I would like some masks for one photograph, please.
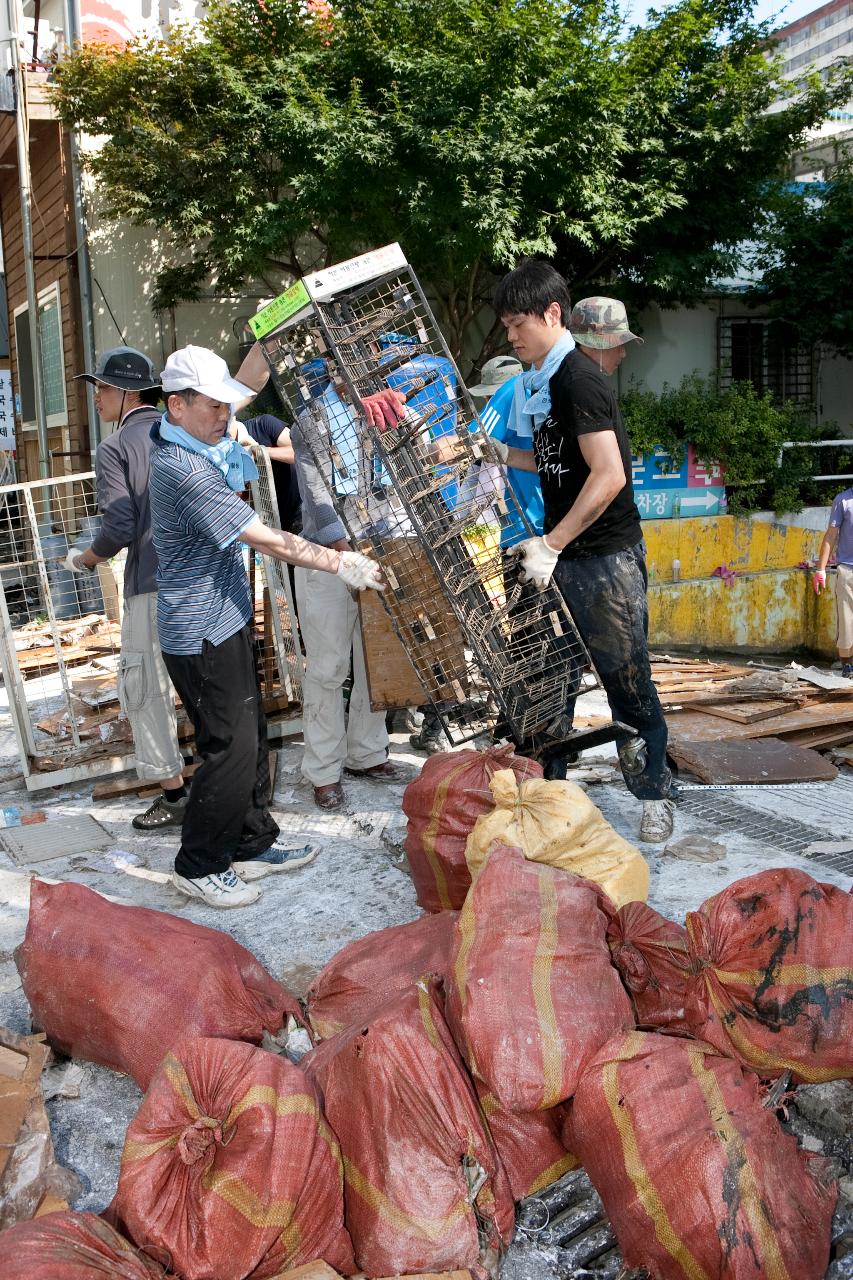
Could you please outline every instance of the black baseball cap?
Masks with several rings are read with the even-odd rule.
[[[76,376],[75,380],[81,379],[93,383],[100,383],[126,391],[142,391],[154,389],[161,385],[159,380],[155,377],[153,365],[150,359],[138,350],[123,345],[106,351],[101,356],[93,373],[84,373]]]

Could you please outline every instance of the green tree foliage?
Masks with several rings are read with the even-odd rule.
[[[834,99],[832,87],[814,85],[781,113],[761,115],[777,90],[776,72],[761,53],[765,32],[751,23],[749,0],[679,0],[642,29],[625,34],[612,0],[337,0],[331,17],[308,10],[297,0],[214,0],[200,26],[121,51],[84,47],[57,68],[55,96],[64,123],[106,140],[89,160],[113,215],[168,231],[176,259],[158,278],[154,304],[163,307],[196,295],[210,277],[223,290],[259,278],[277,291],[292,275],[397,238],[434,296],[454,353],[458,353],[499,272],[527,253],[555,254],[577,293],[617,287],[636,302],[690,300],[730,261],[736,243],[751,230],[761,196],[803,131],[821,117]],[[483,342],[481,357],[490,354],[500,337],[496,328]]]
[[[824,183],[788,184],[776,193],[754,263],[762,276],[751,297],[754,301],[765,305],[770,314],[788,322],[803,343],[821,345],[824,349],[853,359],[853,166],[849,162],[835,170]]]
[[[830,422],[815,428],[809,415],[794,403],[775,404],[770,393],[759,394],[750,382],[737,382],[720,391],[713,377],[706,380],[695,373],[685,378],[677,388],[666,386],[660,394],[632,387],[620,400],[633,451],[650,453],[657,445],[671,454],[676,464],[682,462],[688,441],[702,463],[722,462],[725,467],[730,511],[734,514],[768,508],[778,512],[800,510],[805,499],[821,501],[826,499],[807,485],[810,476],[815,473],[818,451],[806,448],[780,451],[784,441],[805,441],[835,435],[838,426]]]

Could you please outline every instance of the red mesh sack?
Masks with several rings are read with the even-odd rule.
[[[420,907],[431,912],[461,908],[472,881],[465,857],[466,840],[478,818],[495,808],[489,784],[494,774],[503,769],[512,769],[519,781],[543,776],[542,766],[524,756],[516,756],[511,745],[483,751],[469,750],[436,754],[427,759],[419,776],[406,787],[403,799],[403,810],[408,819],[405,848]]]
[[[634,1025],[629,999],[611,962],[606,939],[607,922],[616,909],[598,885],[561,870],[527,860],[520,850],[496,844],[470,891],[456,926],[456,948],[447,1002],[448,1022],[470,1069],[507,1110],[524,1113],[552,1108],[573,1094],[582,1066],[613,1034]]]
[[[199,1038],[184,1042],[164,1059],[127,1131],[116,1195],[107,1212],[109,1220],[154,1257],[167,1256],[170,1268],[184,1280],[261,1280],[320,1257],[345,1275],[354,1271],[351,1243],[343,1221],[342,1171],[339,1147],[324,1120],[315,1091],[300,1069],[279,1056],[238,1042]]]
[[[0,1274],[4,1280],[164,1280],[164,1268],[132,1245],[104,1220],[93,1214],[66,1211],[54,1213],[15,1225],[0,1233]]]
[[[145,1089],[164,1055],[180,1037],[197,1034],[260,1043],[264,1031],[280,1031],[286,1013],[301,1018],[298,1002],[255,958],[228,935],[161,911],[117,905],[77,883],[50,885],[35,879],[31,888],[30,911],[25,939],[14,955],[34,1017],[52,1044],[69,1056],[84,1058],[129,1074]]]
[[[836,1187],[823,1185],[824,1160],[811,1160],[798,1151],[796,1139],[784,1133],[773,1112],[762,1107],[757,1077],[699,1042],[651,1033],[635,1032],[614,1037],[587,1066],[572,1103],[567,1129],[569,1139],[602,1200],[628,1267],[644,1267],[659,1280],[820,1280],[829,1262],[830,1223],[837,1196]]]
[[[578,1166],[577,1158],[567,1150],[562,1139],[565,1111],[562,1105],[551,1110],[521,1114],[507,1111],[481,1083],[474,1080],[483,1112],[487,1119],[491,1135],[510,1183],[514,1199],[518,1201],[535,1194]]]
[[[694,973],[686,1015],[692,1033],[765,1076],[775,1076],[790,1068],[797,1081],[818,1082],[853,1076],[853,898],[843,890],[817,881],[800,870],[774,869],[737,881],[686,917]]]
[[[469,1269],[478,1277],[495,1267],[500,1249],[511,1240],[514,1222],[513,1195],[484,1122],[473,1087],[446,1024],[436,980],[423,979],[381,1007],[366,1026],[358,1024],[314,1049],[303,1061],[307,1076],[321,1088],[326,1116],[340,1143],[344,1164],[346,1216],[359,1268],[368,1275],[383,1276]]]
[[[325,967],[311,985],[307,994],[308,1014],[312,1029],[319,1039],[327,1039],[357,1022],[365,1020],[387,999],[411,986],[418,977],[431,973],[445,978],[449,964],[457,912],[441,912],[433,915],[426,915],[410,923],[374,932],[342,948]]]
[[[613,961],[630,996],[637,1026],[644,1028],[666,1028],[673,1031],[686,1031],[685,1010],[690,972],[687,933],[685,928],[667,919],[643,902],[631,902],[620,908],[608,925],[607,939]]]

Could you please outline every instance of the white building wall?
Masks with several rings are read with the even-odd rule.
[[[240,318],[248,318],[268,295],[248,287],[236,294],[208,297],[197,302],[181,304],[172,312],[156,315],[150,307],[154,276],[164,261],[164,237],[155,231],[106,220],[99,216],[96,198],[90,189],[88,196],[90,234],[89,238],[93,280],[93,304],[96,351],[124,343],[146,351],[159,370],[172,350],[191,343],[210,347],[220,353],[234,368],[239,359]]]
[[[685,376],[696,370],[703,378],[716,371],[716,321],[720,306],[716,301],[695,307],[664,311],[655,306],[647,308],[638,318],[635,329],[643,339],[643,343],[629,343],[627,355],[618,371],[620,392],[626,390],[633,382],[659,394],[665,386],[677,386]]]

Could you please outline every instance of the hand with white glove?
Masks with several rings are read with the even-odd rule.
[[[75,574],[89,571],[82,558],[83,554],[76,548],[71,548],[66,557],[60,562],[63,568]]]
[[[473,434],[472,443],[479,448],[484,461],[506,466],[508,462],[509,447],[505,442],[490,435],[484,430],[480,429]]]
[[[540,590],[544,590],[550,581],[559,558],[559,553],[548,544],[544,535],[523,540],[509,549],[508,554],[521,557],[520,576],[523,581],[532,583]]]
[[[812,576],[812,583],[815,594],[819,596],[826,585],[826,570],[815,569]]]
[[[379,565],[367,556],[355,551],[342,551],[340,557],[340,561],[337,573],[342,579],[347,587],[353,591],[368,589],[383,591],[384,586]]]

